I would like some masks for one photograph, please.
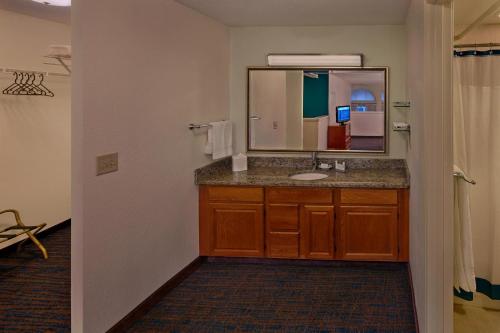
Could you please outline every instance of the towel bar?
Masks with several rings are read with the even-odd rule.
[[[209,124],[189,124],[188,128],[191,130],[196,129],[208,127],[212,126]]]
[[[190,123],[188,126],[189,130],[199,129],[202,128],[210,127],[213,126],[209,123],[204,123],[198,124]],[[224,121],[226,120],[222,120],[220,121]]]

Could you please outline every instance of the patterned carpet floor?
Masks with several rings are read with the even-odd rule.
[[[71,226],[66,226],[53,233],[40,237],[49,254],[49,260],[44,260],[39,250],[28,241],[22,251],[18,253],[9,250],[0,252],[0,332],[46,333],[70,332],[70,312],[70,250]]]
[[[402,264],[358,263],[349,263],[337,262],[312,266],[299,263],[268,264],[235,262],[214,259],[205,263],[194,273],[185,280],[131,328],[128,332],[291,332],[386,333],[392,332],[405,333],[416,332],[409,283],[406,266]]]
[[[128,332],[272,332],[409,333],[416,332],[409,284],[406,266],[402,264],[327,262],[312,264],[307,262],[253,262],[212,258],[206,262],[130,328]],[[70,238],[71,230],[68,226],[44,237],[43,241],[49,252],[49,260],[43,260],[35,246],[27,245],[21,253],[0,251],[0,332],[58,333],[70,331]]]

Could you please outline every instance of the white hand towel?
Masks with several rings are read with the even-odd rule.
[[[232,123],[229,121],[225,121],[224,124],[224,157],[228,156],[232,156],[233,152],[232,145]]]
[[[205,154],[212,154],[213,150],[213,135],[212,126],[209,126],[209,128],[207,132],[207,141],[205,147]]]
[[[221,121],[219,122],[214,122],[210,123],[210,125],[207,136],[207,143],[205,149],[205,154],[212,154],[212,157],[214,160],[233,155],[232,154],[232,123],[229,121]]]

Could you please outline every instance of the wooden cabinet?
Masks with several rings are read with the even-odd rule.
[[[211,235],[210,244],[210,254],[216,256],[262,256],[264,253],[264,242],[263,235],[264,225],[262,204],[241,204],[211,203],[209,206],[209,222]]]
[[[340,206],[339,221],[339,230],[338,253],[339,259],[350,260],[375,260],[392,261],[398,259],[398,222],[397,207],[365,206]]]
[[[407,221],[407,214],[401,210],[407,207],[407,190],[383,189],[339,189],[339,195],[337,245],[337,258],[344,260],[407,261],[407,255]]]
[[[405,189],[344,189],[281,187],[200,186],[200,256],[266,257],[273,258],[337,260],[408,261],[408,207],[409,191]]]
[[[213,187],[201,187],[200,192],[200,254],[210,256],[226,256],[259,257],[264,256],[264,215],[263,188]]]
[[[351,147],[351,123],[347,123],[343,125],[331,126],[328,127],[327,142],[328,149],[349,150]]]
[[[266,256],[273,258],[298,258],[299,254],[299,236],[299,218],[300,206],[297,204],[267,204],[266,211]]]
[[[271,188],[267,188],[266,193],[266,255],[271,258],[289,258],[334,259],[334,217],[333,194],[331,189],[272,188]]]
[[[301,257],[311,259],[334,259],[334,206],[319,206],[305,205],[302,207],[301,230]]]

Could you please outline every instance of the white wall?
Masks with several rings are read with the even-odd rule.
[[[328,136],[329,116],[320,116],[313,118],[303,118],[303,149],[307,151],[323,150],[327,150],[328,140]]]
[[[317,27],[239,27],[231,28],[231,104],[231,118],[235,125],[235,152],[245,151],[246,97],[247,73],[245,69],[249,66],[261,66],[266,65],[266,54],[274,53],[364,53],[366,66],[390,66],[390,91],[391,101],[406,100],[405,84],[406,80],[406,31],[404,26],[319,26]],[[398,158],[405,158],[407,146],[405,134],[390,132],[390,153],[387,157]],[[406,111],[390,108],[390,121],[405,121],[407,117]]]
[[[72,295],[72,332],[103,332],[117,322],[159,287],[198,256],[198,194],[193,175],[193,170],[211,161],[203,152],[206,134],[197,135],[186,127],[191,122],[204,122],[228,118],[229,33],[226,27],[171,0],[127,0],[99,1],[77,0],[73,2],[74,83],[73,88],[73,182]],[[95,156],[109,152],[119,152],[119,172],[95,177]]]
[[[351,88],[351,84],[339,76],[330,71],[329,80],[329,125],[333,126],[337,125],[336,120],[336,107],[340,105],[351,105],[351,96],[352,92]]]
[[[287,138],[286,147],[289,149],[302,149],[303,143],[303,93],[304,77],[302,71],[287,71],[286,77],[287,99],[287,104],[286,115],[287,123],[286,128],[287,132],[286,136]]]
[[[251,73],[250,88],[251,93],[250,114],[261,119],[256,120],[252,120],[251,126],[252,136],[252,140],[255,144],[252,148],[261,149],[282,149],[287,146],[287,73],[283,71],[255,71]]]
[[[452,224],[453,220],[452,149],[452,109],[451,86],[452,32],[451,9],[447,1],[423,0],[412,0],[407,21],[408,43],[408,76],[407,87],[411,108],[409,112],[411,128],[411,143],[408,155],[408,163],[411,175],[410,216],[410,263],[420,329],[421,333],[432,333],[436,332],[451,333],[453,313],[452,301],[453,263],[453,235]]]
[[[361,112],[351,111],[351,136],[384,136],[384,112],[373,111]]]
[[[421,327],[425,326],[426,316],[426,296],[425,292],[426,276],[426,249],[427,243],[423,199],[424,192],[423,183],[423,166],[422,162],[423,156],[423,119],[424,79],[423,75],[424,61],[422,51],[424,44],[424,2],[419,0],[412,0],[407,23],[408,31],[408,80],[407,84],[408,98],[413,105],[409,114],[409,121],[411,125],[411,143],[407,160],[411,176],[410,215],[410,262],[418,318]]]
[[[251,97],[249,102],[250,114],[259,119],[252,119],[249,125],[250,137],[250,147],[257,149],[302,149],[303,103],[303,75],[302,71],[263,71],[257,70],[250,73],[250,91]]]
[[[54,98],[37,96],[13,96],[0,94],[0,182],[2,190],[0,194],[0,210],[11,208],[19,210],[25,223],[31,225],[47,223],[49,227],[70,218],[70,81],[69,77],[45,77],[44,84],[56,94]],[[43,65],[48,59],[44,58],[50,44],[70,44],[70,26],[43,20],[3,10],[0,10],[0,67],[44,71],[59,71],[58,67]],[[0,91],[9,86],[13,81],[12,73],[0,73]],[[14,224],[12,215],[7,216],[1,215],[0,224]],[[0,244],[0,248],[8,245],[13,241]]]
[[[459,40],[455,41],[455,44],[463,44],[486,43],[500,43],[500,24],[489,24],[479,26],[472,30]],[[466,27],[462,26],[455,26],[455,34],[462,32]]]

